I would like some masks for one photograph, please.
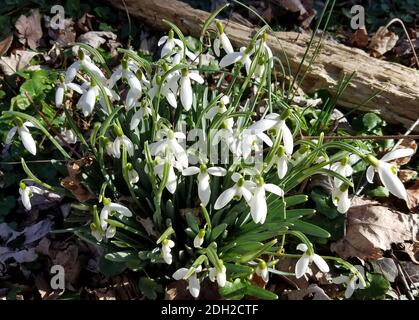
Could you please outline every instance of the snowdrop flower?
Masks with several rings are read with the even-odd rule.
[[[243,197],[249,205],[252,198],[252,194],[251,190],[255,189],[256,184],[251,181],[246,181],[243,176],[238,173],[233,173],[231,179],[236,183],[232,187],[227,189],[228,190],[223,191],[216,201],[214,205],[214,209],[217,210],[224,208],[234,197],[236,200],[240,200]]]
[[[260,47],[258,46],[262,45],[263,52],[265,55],[268,62],[270,68],[272,69],[273,67],[273,55],[272,51],[266,42],[267,38],[267,34],[265,33],[263,33],[261,39],[257,40],[256,43],[256,47]]]
[[[165,187],[171,194],[175,193],[177,186],[177,177],[175,173],[174,168],[178,169],[180,171],[184,168],[174,159],[173,155],[169,155],[166,159],[163,159],[158,156],[156,156],[153,162],[153,168],[154,174],[158,176],[162,181],[164,177],[164,169],[167,163],[168,167],[168,175],[167,182]],[[144,168],[147,174],[149,173],[147,167]]]
[[[137,66],[137,73],[139,73],[139,77],[130,69],[127,61],[123,60],[121,65],[116,68],[109,81],[109,88],[112,89],[115,85],[118,80],[122,78],[126,80],[130,88],[128,91],[126,98],[126,109],[129,110],[132,108],[141,96],[142,92],[142,86],[141,82],[138,78],[146,80],[141,70]]]
[[[228,96],[225,95],[221,97],[216,106],[212,107],[205,115],[205,118],[211,120],[218,114],[222,114],[226,112],[227,111],[226,104],[227,106],[230,102],[230,100]],[[229,120],[234,121],[234,119],[230,118],[226,120]]]
[[[286,155],[291,155],[293,151],[294,146],[292,133],[286,124],[286,119],[290,116],[291,112],[290,110],[286,110],[280,115],[273,113],[268,115],[263,119],[259,120],[248,128],[250,130],[255,130],[264,131],[268,130],[272,128],[276,129],[278,135],[280,136],[285,148]]]
[[[135,130],[133,129],[137,128],[140,123],[140,122],[144,121],[147,117],[152,115],[152,111],[151,109],[144,100],[143,100],[140,107],[134,114],[131,119],[130,124],[130,130]]]
[[[45,191],[40,188],[35,186],[28,186],[24,183],[22,181],[19,185],[19,193],[21,197],[21,200],[23,205],[27,211],[30,211],[32,207],[31,205],[30,198],[34,194],[43,194],[44,192]]]
[[[342,159],[342,160],[331,165],[330,170],[331,170],[345,177],[348,177],[352,175],[353,171],[353,170],[349,163],[349,159],[350,158],[346,157]],[[340,186],[343,182],[338,178],[334,177],[334,185],[336,188]]]
[[[221,22],[217,20],[216,25],[218,33],[218,34],[215,40],[214,41],[214,52],[217,57],[221,56],[220,55],[220,48],[224,49],[224,51],[228,54],[233,53],[234,51],[230,41],[224,32],[224,28]]]
[[[69,89],[73,90],[82,95],[83,91],[79,85],[75,83],[67,83],[66,85],[65,81],[64,76],[60,75],[60,83],[56,91],[55,96],[55,104],[58,109],[62,106],[64,100],[65,92]]]
[[[253,196],[250,201],[250,212],[254,222],[262,224],[265,222],[267,213],[267,207],[265,191],[273,193],[281,197],[284,195],[284,191],[276,185],[268,183],[265,183],[263,177],[258,177],[258,180],[256,186],[253,191]]]
[[[96,208],[93,211],[93,221],[90,225],[91,233],[94,238],[99,242],[100,242],[104,239],[102,238],[108,239],[112,238],[115,236],[116,232],[116,227],[106,224],[106,225],[105,229],[102,228],[102,224],[98,215]]]
[[[171,247],[172,249],[175,245],[175,244],[172,240],[166,239],[165,238],[162,242],[162,247],[161,249],[163,258],[165,262],[166,263],[170,265],[172,262],[173,258],[171,252]]]
[[[168,102],[173,108],[177,108],[177,104],[176,95],[178,88],[177,82],[179,78],[178,77],[174,78],[172,77],[179,75],[178,70],[169,74],[166,79],[166,81],[164,84],[161,75],[155,75],[152,80],[151,88],[147,93],[152,101],[159,91],[160,89],[160,94],[164,96]],[[169,70],[169,66],[165,67],[165,72]]]
[[[23,123],[20,119],[16,119],[15,121],[16,125],[15,127],[11,128],[7,135],[5,143],[8,145],[10,144],[12,140],[16,133],[17,132],[26,150],[33,155],[36,155],[37,150],[36,149],[36,144],[28,128],[29,127],[35,127],[35,125],[28,121]]]
[[[253,148],[257,152],[263,152],[263,142],[270,147],[273,145],[272,140],[263,132],[259,130],[254,130],[246,129],[239,135],[238,150],[239,154],[245,159],[250,156]]]
[[[213,268],[210,268],[209,271],[209,277],[210,281],[214,282],[217,281],[219,287],[224,287],[226,284],[226,268],[220,259],[222,267],[220,271],[217,267]]]
[[[188,158],[187,154],[185,150],[179,143],[176,139],[181,139],[185,140],[186,138],[185,134],[181,132],[174,132],[171,130],[166,130],[162,132],[167,137],[157,142],[150,144],[150,151],[153,156],[161,154],[166,155],[166,152],[173,154],[175,158],[183,168],[188,168]]]
[[[254,51],[254,46],[253,44],[249,44],[248,48],[242,47],[241,47],[239,52],[235,52],[229,53],[222,58],[219,64],[219,68],[223,68],[232,64],[234,64],[239,63],[244,64],[246,71],[247,74],[249,74],[252,61],[251,62],[250,56]]]
[[[133,215],[131,211],[126,207],[120,204],[114,203],[110,201],[111,200],[103,196],[103,202],[104,206],[102,209],[100,213],[100,226],[103,230],[107,230],[108,226],[108,222],[106,221],[112,212],[116,212],[126,217],[130,217]]]
[[[164,36],[159,39],[158,44],[159,47],[163,45],[161,52],[161,58],[165,57],[168,55],[173,53],[173,49],[177,46],[181,48],[182,50],[184,47],[184,45],[182,41],[174,38],[174,34],[173,30],[169,30],[168,36]]]
[[[336,284],[341,284],[346,283],[345,298],[349,299],[353,294],[355,290],[360,289],[365,289],[364,270],[362,266],[356,265],[357,266],[353,266],[357,269],[358,272],[354,273],[352,273],[348,276],[344,275],[339,276],[332,279],[332,282]]]
[[[106,80],[106,79],[102,71],[94,64],[90,58],[84,54],[83,50],[79,49],[78,53],[79,59],[79,60],[70,65],[65,74],[65,78],[64,83],[68,84],[72,82],[76,76],[78,71],[83,67],[85,68],[94,74],[101,82],[101,83],[105,84]]]
[[[58,141],[62,146],[63,142],[61,141],[65,141],[68,144],[75,144],[77,141],[77,137],[73,130],[65,128],[61,128],[60,136],[61,138],[56,137]]]
[[[288,163],[290,156],[285,153],[285,149],[283,146],[279,146],[277,153],[273,157],[271,162],[265,170],[267,173],[271,169],[274,164],[277,168],[277,172],[279,179],[283,179],[285,176],[288,170]]]
[[[349,209],[351,205],[351,202],[348,196],[348,190],[349,186],[345,184],[341,184],[337,186],[335,184],[334,187],[332,191],[332,199],[334,204],[337,208],[338,212],[342,213],[346,213]]]
[[[110,141],[109,138],[105,137],[101,137],[101,140],[105,148],[105,151],[107,155],[114,157],[116,157],[114,153],[113,146],[113,142]]]
[[[413,153],[414,155],[414,150],[410,148],[405,148],[401,149],[397,149],[386,154],[379,160],[372,156],[373,155],[368,155],[366,159],[371,163],[367,170],[366,174],[368,182],[373,183],[374,173],[375,171],[378,172],[380,179],[383,184],[389,191],[391,193],[397,197],[402,199],[407,200],[407,193],[403,184],[400,180],[397,175],[397,170],[396,166],[388,162],[400,158],[411,156]]]
[[[310,151],[310,147],[306,145],[302,145],[292,156],[292,157],[291,161],[294,166],[298,165],[302,160],[306,158],[306,156],[309,152]]]
[[[237,130],[230,127],[228,122],[224,122],[222,128],[216,131],[211,141],[211,143],[213,147],[217,146],[222,140],[225,144],[233,154],[234,156],[239,157],[241,154],[239,148],[239,142],[240,132]]]
[[[269,274],[266,262],[263,260],[259,260],[259,262],[257,266],[255,271],[258,276],[262,278],[265,283],[269,281]]]
[[[90,83],[86,82],[81,85],[82,94],[77,103],[77,107],[82,110],[84,116],[86,117],[91,114],[98,98],[101,106],[105,109],[106,107],[105,101],[102,92],[99,87],[93,79]],[[119,99],[115,92],[112,91],[106,87],[104,87],[105,92],[107,96],[111,99]]]
[[[192,275],[188,277],[187,282],[188,280],[188,288],[191,295],[195,298],[199,297],[200,289],[200,282],[198,278],[197,279],[197,274],[201,272],[203,267],[199,266],[195,269],[195,270]],[[184,268],[179,268],[172,276],[175,280],[179,280],[184,279],[189,270],[190,269]]]
[[[139,180],[139,176],[136,170],[134,169],[132,164],[131,163],[127,163],[128,174],[128,178],[131,184],[134,184],[138,182]]]
[[[169,90],[175,89],[173,92],[177,91],[175,83],[179,80],[180,94],[180,99],[183,106],[186,111],[189,111],[192,105],[193,99],[193,92],[191,82],[193,80],[200,84],[204,84],[204,79],[196,72],[189,72],[188,69],[182,69],[181,75],[177,74],[172,77],[168,82]]]
[[[205,235],[205,231],[204,229],[200,229],[197,235],[195,236],[194,241],[194,247],[197,248],[201,248],[202,244],[203,244]]]
[[[297,246],[297,250],[299,250],[303,252],[303,254],[299,260],[297,262],[295,268],[295,275],[297,279],[302,277],[307,271],[310,263],[314,262],[316,265],[320,270],[321,271],[325,273],[329,272],[329,267],[323,258],[313,252],[311,255],[307,252],[308,248],[306,244],[302,243]]]
[[[227,171],[226,169],[219,167],[213,167],[207,168],[206,164],[201,164],[199,168],[192,166],[184,169],[182,173],[184,176],[188,176],[198,174],[197,180],[198,184],[198,194],[199,198],[205,207],[209,202],[211,194],[210,179],[210,175],[217,176],[222,176],[226,175]]]
[[[117,158],[119,159],[121,155],[120,150],[123,144],[124,145],[125,145],[128,155],[132,157],[134,154],[134,146],[130,139],[126,136],[124,135],[122,130],[120,127],[116,126],[115,128],[117,137],[116,138],[113,143],[113,150],[112,154]]]

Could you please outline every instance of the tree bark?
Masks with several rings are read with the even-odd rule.
[[[338,100],[338,104],[349,109],[358,108],[365,111],[373,111],[378,113],[390,123],[400,123],[408,127],[419,118],[419,75],[418,71],[399,64],[384,61],[371,57],[360,49],[352,48],[324,39],[319,53],[301,85],[302,89],[308,93],[312,93],[319,89],[326,89],[333,93],[339,80],[344,74],[349,75],[353,72],[356,72],[355,76]],[[184,34],[199,37],[204,23],[210,13],[195,9],[185,3],[174,0],[108,0],[113,6],[125,11],[124,1],[130,15],[137,17],[154,28],[161,30],[168,30],[169,26],[163,22],[163,19],[169,20],[178,26]],[[287,57],[291,72],[295,75],[306,49],[309,40],[308,36],[292,32],[273,32],[268,37],[268,43],[277,57],[287,66],[286,57]],[[256,30],[232,21],[224,20],[225,32],[235,47],[246,46]],[[359,107],[363,103],[377,91],[382,92],[363,107]],[[306,71],[312,52],[301,70]],[[414,130],[419,133],[419,126]]]

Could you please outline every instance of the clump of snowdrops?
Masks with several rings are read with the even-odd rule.
[[[151,63],[131,50],[121,49],[120,65],[111,72],[96,49],[78,43],[74,49],[76,59],[61,76],[56,89],[55,107],[65,112],[65,127],[61,131],[65,144],[59,142],[34,117],[14,111],[4,112],[16,125],[10,130],[6,143],[18,137],[29,153],[36,155],[37,145],[30,132],[41,129],[67,161],[74,161],[70,146],[78,148],[84,157],[92,159],[90,166],[82,169],[79,179],[94,199],[74,204],[73,211],[82,213],[89,221],[74,228],[78,235],[103,247],[108,260],[125,263],[127,267],[160,283],[183,279],[187,280],[190,294],[196,298],[200,295],[201,283],[207,279],[217,283],[220,294],[227,298],[240,298],[247,294],[266,299],[276,299],[276,295],[254,284],[253,277],[260,277],[266,284],[270,274],[283,274],[274,268],[280,258],[295,259],[295,277],[302,278],[313,265],[325,273],[338,266],[342,275],[334,280],[346,287],[345,297],[350,297],[355,289],[366,287],[362,270],[337,257],[323,257],[317,253],[311,237],[326,238],[330,236],[326,230],[304,221],[305,216],[312,215],[315,211],[304,206],[309,197],[298,193],[300,184],[318,174],[333,177],[333,202],[343,215],[349,208],[351,201],[349,195],[353,191],[352,165],[359,160],[368,163],[367,178],[372,183],[376,171],[384,186],[396,196],[405,200],[406,192],[389,160],[413,154],[411,149],[395,150],[378,160],[359,144],[349,141],[324,141],[321,134],[317,140],[299,139],[303,120],[301,112],[278,83],[272,80],[272,72],[280,63],[269,47],[266,27],[262,28],[244,48],[233,48],[222,24],[213,15],[206,23],[198,46],[193,48],[177,27],[169,22],[171,30],[157,42],[161,48],[160,59]],[[36,178],[22,159],[28,178],[21,181],[19,189],[23,206],[30,211],[32,194],[51,190],[58,192],[63,189],[48,185]],[[91,124],[89,131],[83,131],[75,119],[83,119]]]

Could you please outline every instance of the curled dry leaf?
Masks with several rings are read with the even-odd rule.
[[[407,169],[403,169],[399,171],[399,177],[400,179],[403,183],[408,182],[414,180],[418,177],[418,172],[415,170]]]
[[[39,46],[39,42],[42,37],[41,17],[38,9],[32,9],[29,16],[21,15],[17,20],[15,24],[15,28],[16,28],[19,41],[23,44],[34,50]]]
[[[416,153],[417,149],[417,145],[414,139],[403,139],[400,144],[398,148],[409,148],[414,150],[414,154]],[[391,162],[400,167],[408,163],[409,163],[413,155],[411,156],[395,159],[394,161]]]
[[[406,190],[407,192],[407,202],[406,202],[409,209],[416,213],[419,213],[419,179],[414,185]]]
[[[368,34],[366,28],[364,27],[360,27],[362,28],[357,29],[352,35],[350,39],[350,43],[351,45],[359,48],[363,48],[367,47],[369,40]]]
[[[86,33],[79,36],[77,40],[79,42],[87,44],[95,48],[98,48],[103,44],[110,40],[114,40],[115,41],[117,37],[114,33],[110,32],[94,31],[90,31]]]
[[[387,52],[393,49],[397,42],[399,38],[396,34],[390,31],[386,28],[384,27],[380,27],[377,31],[372,38],[370,43],[368,47],[371,51],[372,56],[379,57],[383,55]]]
[[[9,49],[13,41],[13,34],[11,34],[5,38],[4,39],[0,41],[0,56],[2,56],[7,53],[8,49]]]
[[[0,57],[0,67],[5,75],[9,76],[22,69],[24,69],[29,66],[29,63],[32,58],[39,54],[36,52],[20,50],[17,50],[8,57]]]
[[[311,300],[332,300],[325,292],[322,288],[315,284],[311,284],[311,285],[304,289],[300,290],[295,290],[291,291],[286,294],[287,295],[289,300],[305,300],[311,298]]]
[[[383,255],[383,251],[391,249],[391,243],[415,242],[418,236],[419,217],[412,215],[396,211],[381,205],[377,202],[358,198],[354,198],[350,209],[347,214],[347,229],[345,237],[336,242],[331,244],[331,251],[335,252],[343,258],[356,257],[363,259],[380,259]]]
[[[276,2],[286,9],[292,12],[300,12],[300,15],[303,15],[307,13],[307,11],[304,6],[300,0],[276,0]]]

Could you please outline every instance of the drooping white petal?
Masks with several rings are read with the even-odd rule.
[[[214,176],[225,176],[227,174],[227,170],[221,167],[211,167],[207,169],[207,171],[208,173]]]
[[[395,159],[411,156],[413,153],[414,155],[414,150],[410,148],[400,148],[402,149],[397,149],[390,152],[383,156],[380,160],[388,162]]]
[[[190,110],[193,100],[193,93],[189,77],[182,77],[180,81],[180,99],[183,106],[186,111]]]
[[[120,149],[121,147],[121,140],[120,138],[116,138],[113,143],[113,147],[112,148],[114,157],[119,159],[121,155]]]
[[[277,162],[277,171],[279,179],[280,179],[284,178],[288,170],[287,158],[285,157],[280,157]]]
[[[22,126],[17,129],[22,142],[26,150],[32,154],[32,155],[36,155],[36,145],[35,141],[32,136],[28,129],[24,126]]]
[[[355,285],[356,278],[354,278],[348,281],[350,282],[347,283],[347,287],[345,291],[345,298],[348,299],[352,296],[356,288],[356,283]]]
[[[189,78],[195,81],[200,84],[203,84],[204,83],[204,79],[199,74],[194,72],[190,72],[189,74]]]
[[[218,210],[226,206],[233,198],[236,194],[236,191],[235,187],[232,187],[222,192],[220,196],[217,199],[214,205],[214,209],[217,210]]]
[[[226,52],[228,54],[233,53],[234,51],[232,46],[230,42],[230,41],[225,33],[223,33],[219,35],[219,38],[221,42],[223,48]],[[219,57],[219,54],[218,55]]]
[[[367,170],[366,172],[366,176],[367,180],[369,183],[373,183],[374,176],[375,172],[375,168],[371,165],[370,165]]]
[[[126,108],[128,111],[134,107],[138,100],[141,96],[141,91],[136,90],[138,89],[130,88],[128,91],[126,98]]]
[[[177,177],[172,166],[170,166],[168,174],[168,180],[166,185],[166,189],[172,194],[174,194],[176,190],[177,186]]]
[[[276,120],[268,119],[264,118],[266,119],[262,119],[249,126],[248,130],[251,130],[257,132],[265,131],[273,127],[277,124],[277,122]]]
[[[118,212],[123,215],[127,217],[131,217],[133,215],[131,211],[126,207],[120,204],[116,203],[112,203],[108,205],[109,210],[117,211]]]
[[[263,224],[265,222],[267,211],[267,207],[265,195],[265,190],[263,186],[261,187],[257,187],[255,191],[254,192],[253,197],[251,200],[250,208],[250,212],[254,222]]]
[[[159,40],[158,42],[158,46],[160,46],[168,40],[168,36],[162,36]]]
[[[73,81],[76,76],[77,73],[80,68],[81,62],[79,61],[77,61],[70,65],[65,74],[65,83],[69,83]]]
[[[303,252],[306,252],[308,249],[307,245],[304,243],[299,243],[301,244],[297,245],[296,249]]]
[[[23,205],[27,211],[30,211],[31,209],[31,204],[28,190],[25,190],[19,189],[19,192],[21,196],[21,200]]]
[[[134,184],[138,182],[139,180],[139,176],[136,170],[133,169],[128,171],[128,177],[131,184]]]
[[[217,37],[214,41],[213,46],[214,52],[217,57],[221,56],[220,55],[220,46],[221,42],[219,38]]]
[[[142,113],[143,113],[141,109],[137,111],[136,111],[132,117],[130,123],[130,130],[133,130],[138,127],[139,124],[142,118]]]
[[[243,53],[241,52],[233,52],[224,56],[221,60],[218,67],[223,68],[237,62],[238,61],[243,57]]]
[[[199,296],[200,290],[200,284],[199,280],[196,276],[196,273],[189,278],[189,286],[188,284],[190,294],[195,298],[196,298]]]
[[[114,237],[116,233],[116,227],[112,226],[108,226],[106,230],[106,231],[105,235],[107,239],[110,239]]]
[[[109,214],[109,210],[108,206],[104,206],[101,211],[100,216],[100,222],[102,230],[106,230],[108,223],[104,220],[108,219]]]
[[[340,275],[340,276],[333,278],[332,281],[334,284],[340,284],[347,283],[349,279],[349,277],[344,275]]]
[[[307,271],[310,260],[309,256],[305,254],[303,254],[299,259],[296,264],[295,269],[295,277],[298,279],[302,277]]]
[[[319,255],[318,254],[314,254],[312,257],[312,259],[313,261],[320,270],[321,271],[325,273],[329,272],[330,270],[328,265],[324,259]]]
[[[78,107],[82,109],[83,114],[85,117],[87,116],[93,111],[96,100],[96,92],[95,87],[91,87],[81,96],[77,104]]]
[[[224,266],[222,266],[222,270],[221,272],[217,272],[217,277],[216,275],[218,286],[220,287],[224,287],[226,284],[226,267]]]
[[[338,212],[342,213],[346,213],[349,209],[351,205],[351,202],[348,196],[348,190],[341,192],[337,208]]]
[[[267,183],[263,185],[266,191],[273,193],[281,197],[284,195],[284,191],[278,186],[274,184]]]
[[[187,176],[198,174],[200,171],[201,170],[197,167],[192,166],[187,168],[182,171],[182,175]]]
[[[83,94],[83,90],[79,84],[73,83],[68,83],[67,85],[66,83],[67,89],[70,89],[80,94]]]
[[[61,106],[63,102],[64,97],[64,93],[65,91],[63,86],[62,85],[58,87],[55,94],[55,104],[57,108],[61,107]]]
[[[118,66],[120,67],[117,67],[113,74],[111,76],[109,80],[109,88],[112,89],[115,85],[118,80],[122,77],[122,66]]]
[[[293,152],[294,143],[293,142],[293,137],[291,132],[285,123],[286,122],[284,122],[281,128],[282,128],[282,139],[284,144],[285,152],[289,155],[291,155]]]
[[[172,276],[175,280],[180,280],[184,278],[188,271],[188,269],[186,268],[181,268],[177,270]]]
[[[6,138],[5,143],[7,145],[9,145],[11,142],[14,136],[17,131],[18,127],[14,126],[16,127],[12,127],[9,131]]]
[[[378,169],[377,169],[381,180],[383,184],[389,191],[391,193],[397,197],[402,199],[407,200],[407,193],[405,188],[403,184],[398,177],[397,174],[393,173],[392,165],[384,162],[380,162]]]
[[[211,194],[211,190],[209,182],[209,177],[208,173],[200,173],[198,176],[198,194],[199,198],[204,206],[206,206],[209,202]]]
[[[124,135],[120,138],[122,139],[122,143],[125,145],[128,155],[132,157],[134,154],[134,146],[130,139]]]
[[[204,238],[199,237],[199,235],[196,235],[193,242],[194,243],[194,247],[196,248],[200,248],[202,245],[204,241]]]
[[[103,73],[94,63],[90,62],[85,59],[83,62],[84,67],[85,67],[90,71],[104,84],[106,83],[106,79]]]

